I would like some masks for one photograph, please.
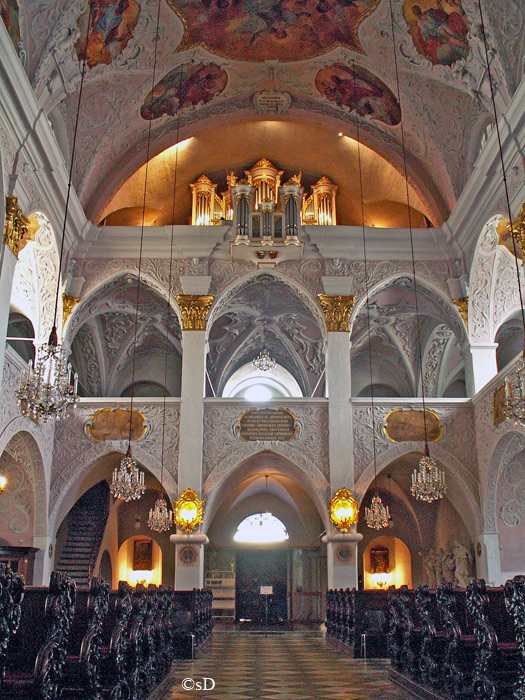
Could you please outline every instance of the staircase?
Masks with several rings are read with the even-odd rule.
[[[77,587],[81,589],[89,587],[90,576],[100,547],[109,511],[109,488],[106,481],[101,481],[90,489],[81,497],[66,517],[67,537],[55,567],[57,571],[69,573],[76,583]]]

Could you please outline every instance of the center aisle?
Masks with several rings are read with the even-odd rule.
[[[387,660],[354,660],[312,631],[290,631],[281,634],[238,632],[231,630],[216,630],[211,638],[198,653],[198,658],[193,661],[177,661],[169,676],[151,696],[149,700],[192,700],[203,698],[213,700],[406,700],[406,695],[392,685],[387,678]]]

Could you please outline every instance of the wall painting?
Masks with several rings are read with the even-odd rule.
[[[325,98],[334,103],[339,107],[352,111],[356,110],[360,115],[378,120],[390,125],[395,125],[400,122],[401,114],[399,103],[389,88],[371,72],[360,66],[348,67],[341,64],[334,64],[323,69],[318,72],[315,79],[316,88]]]
[[[459,60],[467,58],[470,48],[467,37],[471,23],[464,11],[460,1],[452,0],[405,0],[403,13],[416,48],[419,53],[429,59],[432,63],[449,66]]]
[[[146,97],[140,111],[142,119],[156,119],[166,114],[174,116],[178,110],[190,107],[196,107],[208,103],[225,89],[228,79],[226,72],[215,64],[195,64],[187,63],[169,72],[154,88]]]
[[[358,29],[362,21],[376,9],[381,0],[167,0],[169,5],[181,19],[186,29],[179,51],[195,45],[203,45],[211,51],[234,59],[255,61],[274,60],[288,61],[301,60],[326,52],[335,45],[342,45],[361,51],[358,36]]]
[[[75,46],[79,59],[87,58],[87,63],[90,68],[100,64],[109,65],[126,47],[133,36],[133,32],[136,27],[141,7],[135,0],[92,0],[91,6],[92,12],[89,33],[86,41],[86,33],[88,28],[89,8],[78,18],[78,25],[80,32],[80,37]]]

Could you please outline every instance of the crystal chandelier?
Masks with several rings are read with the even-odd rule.
[[[365,519],[368,527],[379,530],[388,526],[390,517],[389,507],[384,505],[377,491],[372,498],[371,507],[365,507]]]
[[[153,530],[159,533],[170,530],[173,524],[173,514],[172,510],[168,510],[167,503],[163,495],[159,495],[153,509],[149,509],[148,526]]]
[[[21,374],[19,389],[15,394],[23,415],[35,420],[41,419],[45,422],[52,418],[64,418],[67,414],[69,408],[77,403],[78,376],[76,372],[72,378],[72,365],[68,364],[64,348],[58,344],[56,330],[54,326],[47,343],[37,348],[34,363],[30,360],[26,371]]]
[[[272,371],[276,365],[276,361],[270,355],[266,348],[263,348],[257,357],[253,359],[252,364],[253,369],[264,372],[268,371]]]
[[[114,469],[110,490],[112,495],[127,502],[140,498],[145,493],[144,477],[144,473],[139,470],[136,462],[131,455],[131,449],[129,446],[126,455],[121,461],[119,467]]]
[[[504,414],[506,419],[514,422],[515,425],[525,426],[525,357],[521,356],[514,370],[511,375],[506,381],[506,397],[504,403]]]
[[[445,475],[444,471],[439,470],[437,463],[429,454],[428,445],[426,445],[424,455],[420,461],[418,467],[412,474],[412,480],[411,493],[416,499],[429,503],[444,497],[447,487],[445,481]]]

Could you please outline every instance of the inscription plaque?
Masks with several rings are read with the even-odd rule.
[[[277,441],[288,442],[292,440],[296,437],[299,430],[295,415],[288,409],[282,408],[275,409],[265,408],[259,409],[255,408],[251,408],[240,416],[235,427],[235,433],[242,441]]]

